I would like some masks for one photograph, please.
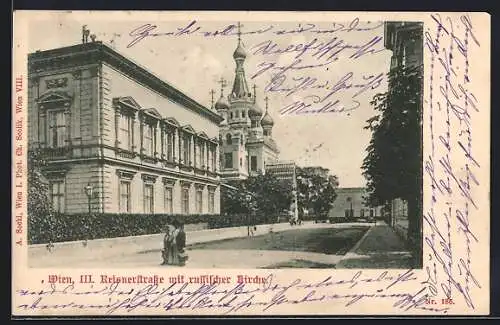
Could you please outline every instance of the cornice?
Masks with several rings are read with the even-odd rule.
[[[177,103],[201,115],[218,124],[223,121],[222,117],[194,100],[182,92],[153,74],[146,69],[101,42],[93,42],[43,51],[37,51],[28,55],[28,67],[30,75],[35,75],[50,70],[55,70],[86,65],[94,63],[106,63],[117,70]]]

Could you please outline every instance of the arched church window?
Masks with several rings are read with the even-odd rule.
[[[230,113],[230,117],[232,120],[233,116],[233,112]]]
[[[227,134],[226,137],[226,142],[228,145],[232,144],[232,138],[230,134]]]
[[[236,111],[236,118],[239,118],[239,111]]]
[[[245,111],[242,111],[242,118],[245,118]]]

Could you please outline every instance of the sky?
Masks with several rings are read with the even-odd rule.
[[[331,173],[338,176],[340,187],[361,187],[366,184],[361,167],[371,135],[369,131],[363,129],[367,120],[375,114],[370,104],[371,97],[387,89],[386,74],[389,68],[391,52],[383,48],[383,24],[379,22],[348,21],[330,22],[297,22],[241,21],[241,38],[247,53],[244,67],[249,87],[256,85],[257,101],[260,107],[265,109],[265,97],[269,97],[268,110],[274,121],[273,136],[279,147],[281,160],[293,160],[300,166],[320,166],[330,169]],[[211,89],[216,91],[215,100],[220,96],[220,85],[217,81],[222,77],[228,82],[224,95],[229,94],[234,78],[235,63],[232,56],[237,44],[236,21],[197,20],[184,17],[179,20],[140,20],[92,19],[87,16],[67,14],[32,20],[29,30],[29,52],[51,49],[81,43],[81,29],[84,24],[96,36],[96,40],[107,44],[123,55],[137,63],[207,107],[211,105]],[[162,33],[157,36],[148,36],[130,46],[145,24],[149,24],[149,34]],[[310,105],[308,109],[283,112],[298,102]],[[324,106],[327,102],[332,104],[320,112],[313,111]],[[363,53],[356,52],[361,45],[366,49]],[[227,33],[214,35],[213,31],[223,31]],[[171,35],[183,31],[183,35]]]

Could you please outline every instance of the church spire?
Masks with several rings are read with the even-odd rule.
[[[265,100],[266,105],[265,108],[265,113],[261,121],[261,124],[264,129],[268,130],[268,135],[270,135],[270,129],[273,127],[274,123],[274,122],[270,115],[268,111],[268,103],[269,99],[266,95]]]
[[[225,110],[229,109],[229,104],[224,96],[223,92],[226,85],[226,81],[222,76],[218,82],[221,86],[221,93],[220,97],[215,104],[215,109],[218,111]]]
[[[237,47],[233,54],[233,57],[236,63],[235,78],[232,89],[231,98],[236,100],[239,99],[251,99],[251,94],[248,87],[246,79],[243,65],[247,54],[245,49],[241,40],[241,24],[242,23],[238,22],[237,29],[238,42]]]

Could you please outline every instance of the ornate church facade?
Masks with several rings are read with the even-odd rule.
[[[221,94],[214,107],[217,112],[223,119],[220,125],[219,134],[221,165],[221,179],[226,180],[240,180],[261,173],[265,173],[266,165],[278,163],[279,150],[272,134],[274,122],[268,111],[268,98],[264,97],[265,105],[265,111],[259,106],[255,84],[252,92],[248,85],[245,74],[244,65],[247,53],[241,40],[240,24],[238,24],[238,41],[236,49],[233,54],[236,66],[234,79],[230,93],[226,97],[224,93],[225,81],[221,78]]]

